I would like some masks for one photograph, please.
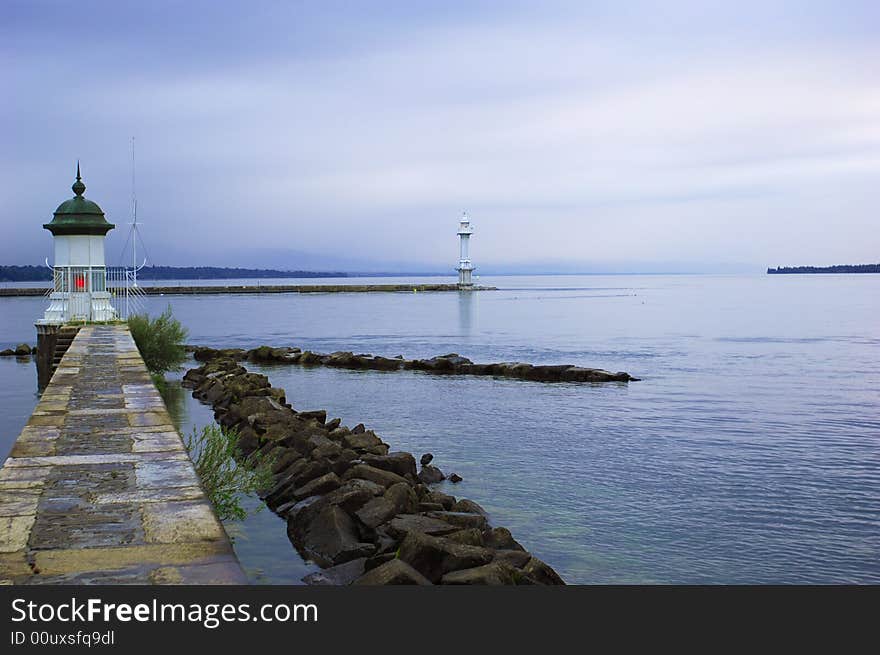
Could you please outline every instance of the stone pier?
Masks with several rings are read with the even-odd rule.
[[[60,364],[0,472],[0,583],[13,584],[241,584],[247,581],[223,527],[201,487],[189,457],[128,330],[123,324],[82,327]]]

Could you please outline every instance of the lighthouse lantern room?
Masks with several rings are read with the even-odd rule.
[[[469,290],[473,288],[472,275],[474,268],[469,258],[469,239],[473,231],[466,211],[460,220],[460,226],[457,234],[460,238],[460,258],[459,265],[457,269],[459,274],[458,283],[459,289],[465,290]]]
[[[107,289],[107,275],[104,243],[106,235],[115,226],[107,221],[100,207],[83,196],[86,187],[81,178],[78,162],[76,180],[72,186],[74,197],[62,203],[56,210],[52,221],[42,226],[52,233],[54,242],[53,285],[49,297],[50,303],[42,319],[37,321],[38,333],[40,326],[60,325],[72,321],[106,321],[118,319],[118,315],[111,303],[111,295]]]

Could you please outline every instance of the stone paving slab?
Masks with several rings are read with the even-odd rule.
[[[125,325],[102,325],[81,327],[0,471],[0,584],[241,584],[247,582],[222,525],[201,488],[190,459]]]

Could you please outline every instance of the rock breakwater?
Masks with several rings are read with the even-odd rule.
[[[640,380],[625,372],[615,372],[566,364],[558,365],[538,365],[522,362],[507,362],[480,364],[456,353],[437,356],[427,359],[406,359],[400,356],[390,358],[371,354],[358,354],[348,351],[341,351],[325,354],[297,348],[261,346],[253,349],[216,349],[201,347],[192,347],[194,358],[202,363],[221,357],[257,363],[272,363],[308,366],[324,366],[349,369],[389,371],[412,370],[448,375],[475,375],[505,377],[538,382],[627,382]]]
[[[184,384],[193,390],[194,397],[213,406],[218,423],[238,431],[241,456],[247,458],[258,452],[272,461],[273,484],[260,494],[269,508],[286,519],[288,538],[304,558],[315,562],[324,569],[303,579],[310,584],[358,584],[362,585],[427,584],[565,584],[559,575],[548,565],[525,550],[505,527],[492,527],[487,512],[474,501],[445,494],[424,481],[437,479],[432,454],[422,455],[420,472],[412,453],[391,451],[387,442],[361,424],[349,429],[338,418],[327,421],[327,411],[295,411],[287,401],[284,390],[272,386],[266,376],[250,372],[238,363],[244,358],[238,351],[226,351],[184,374]]]

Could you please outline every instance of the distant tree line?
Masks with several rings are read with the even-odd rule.
[[[258,269],[219,267],[184,267],[162,266],[146,266],[138,272],[138,278],[151,280],[194,279],[289,278],[293,277],[304,278],[347,277],[347,273],[337,272],[293,271],[283,271],[275,269]]]
[[[880,264],[863,264],[861,265],[837,265],[825,267],[804,266],[768,268],[767,274],[810,274],[833,273],[880,273]]]
[[[34,266],[27,265],[25,266],[0,266],[0,282],[44,281],[50,281],[52,278],[52,271],[44,265]]]
[[[214,267],[192,267],[148,266],[138,271],[138,278],[146,280],[175,280],[212,279],[301,278],[347,277],[347,273],[337,272],[287,271],[268,269],[257,269]],[[0,282],[47,281],[52,280],[52,271],[45,266],[0,266]]]

